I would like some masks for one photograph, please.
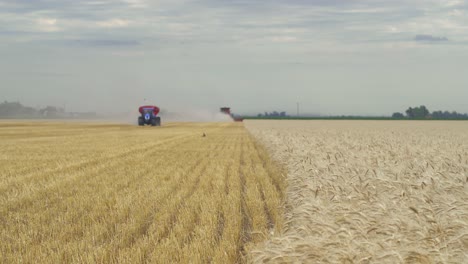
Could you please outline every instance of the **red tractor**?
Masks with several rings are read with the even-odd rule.
[[[153,106],[149,105],[147,106],[143,106],[139,107],[139,111],[141,115],[138,119],[138,125],[141,126],[147,125],[156,126],[161,126],[161,117],[157,116],[160,111],[160,110],[157,106]]]

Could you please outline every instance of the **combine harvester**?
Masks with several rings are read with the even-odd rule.
[[[156,106],[146,105],[148,106],[143,106],[139,107],[139,111],[141,115],[138,119],[138,125],[141,126],[147,125],[156,126],[161,126],[161,117],[157,116],[160,111],[160,109]]]
[[[244,119],[242,117],[232,114],[231,111],[230,107],[221,107],[220,110],[220,112],[230,116],[235,122],[243,122]]]

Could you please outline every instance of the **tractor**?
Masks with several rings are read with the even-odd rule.
[[[138,119],[138,125],[141,126],[147,125],[156,126],[161,126],[161,117],[157,116],[160,110],[157,106],[153,106],[149,105],[147,106],[143,106],[139,107],[139,111],[141,115]]]

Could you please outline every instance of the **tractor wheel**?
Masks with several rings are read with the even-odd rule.
[[[150,123],[151,121],[151,126],[157,126],[157,120],[155,119],[151,119]]]
[[[156,124],[157,126],[161,126],[161,118],[160,117],[156,117]]]
[[[138,120],[138,125],[140,126],[144,126],[144,121],[143,117],[139,117]]]

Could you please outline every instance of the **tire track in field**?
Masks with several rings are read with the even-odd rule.
[[[159,243],[169,236],[169,235],[173,228],[177,223],[180,219],[177,217],[180,210],[183,207],[187,204],[188,199],[190,199],[198,188],[199,187],[202,174],[206,169],[208,165],[209,162],[205,162],[201,167],[200,165],[201,169],[199,173],[196,177],[195,180],[191,186],[188,190],[187,193],[184,194],[180,200],[180,202],[176,204],[174,209],[171,213],[169,219],[169,225],[165,227],[163,231],[157,240],[157,243]],[[183,190],[182,189],[179,193],[183,192]]]
[[[155,223],[151,220],[155,217],[158,208],[165,204],[153,202],[150,206],[150,212],[141,218],[143,220],[137,221],[143,223],[132,231],[128,233],[122,238],[123,242],[116,246],[115,248],[119,250],[126,248],[132,247],[137,241],[143,237],[147,236],[149,233],[149,228]],[[170,196],[174,194],[179,186],[180,182],[188,178],[188,173],[184,173],[181,177],[175,180],[171,181],[172,185],[169,190],[164,193],[161,198],[157,198],[158,201],[168,201]],[[193,165],[189,166],[188,172],[194,170],[199,166],[201,158],[197,160],[194,160]],[[163,163],[165,159],[158,160]],[[177,153],[173,153],[174,156],[177,156]],[[152,171],[152,167],[147,170]],[[102,243],[106,242],[103,239]]]
[[[219,245],[223,237],[225,225],[225,217],[223,212],[220,208],[217,218],[217,223],[216,234],[215,239],[216,245]]]
[[[221,162],[220,157],[226,157],[224,152],[228,145],[228,141],[234,141],[234,138],[225,138],[220,142],[219,142],[214,146],[214,150],[210,151],[211,155],[210,160],[217,160]],[[195,230],[199,223],[200,219],[200,214],[201,210],[193,210],[195,217],[195,223],[192,227],[188,233],[190,233],[186,237],[182,239],[182,244],[181,242],[182,247],[186,246],[190,246],[191,241],[195,233]],[[203,184],[209,186],[207,190],[211,191],[216,189],[213,189],[213,175],[206,175],[203,178],[207,184]],[[195,191],[202,191],[204,196],[206,194],[201,187],[197,187]],[[210,198],[205,199],[201,199],[204,201]],[[206,167],[202,174],[207,169]],[[195,205],[196,208],[200,205]],[[195,192],[191,195],[195,194]],[[185,201],[189,201],[188,199]]]
[[[258,157],[262,162],[263,167],[267,170],[268,166],[268,160],[267,162],[268,157],[268,153],[265,152],[260,149],[260,147],[253,137],[252,135],[249,135],[252,141],[254,141],[253,144],[254,147]],[[276,191],[282,198],[284,195],[284,190],[281,186],[282,179],[279,179],[275,177],[273,177],[273,174],[269,173],[268,175],[271,182],[274,186],[276,190]],[[263,151],[264,155],[259,154]]]
[[[129,154],[132,154],[140,156],[145,156],[147,153],[152,151],[157,146],[161,144],[159,143],[149,146],[145,146],[144,148],[128,151],[127,152],[112,156],[112,158],[105,163],[101,161],[91,161],[84,163],[92,166],[80,171],[72,177],[62,178],[58,182],[40,189],[36,191],[28,196],[14,200],[11,200],[7,202],[8,207],[7,211],[13,212],[19,209],[19,207],[32,206],[41,202],[41,200],[37,198],[46,194],[57,193],[52,190],[60,190],[73,183],[80,180],[85,180],[96,177],[104,177],[101,173],[106,170],[115,166],[118,165],[120,160]],[[11,197],[14,190],[9,190],[0,197],[5,202],[7,197]],[[176,146],[190,140],[190,135],[184,141],[174,141]],[[64,197],[55,199],[57,202]],[[58,171],[57,174],[62,171]],[[52,203],[49,205],[53,205],[53,201]]]
[[[270,185],[274,187],[278,196],[283,198],[283,191],[277,179],[272,177],[272,173],[270,173],[267,159],[268,157],[264,155],[261,155],[261,150],[259,146],[258,146],[256,142],[251,142],[255,150],[255,154],[257,159],[261,161],[263,167],[267,173],[268,177],[266,180],[269,182],[264,182],[259,178],[258,174],[255,174],[257,178],[257,182],[259,183],[260,187],[260,192],[261,198],[263,202],[264,207],[264,211],[267,218],[267,225],[269,230],[273,230],[276,224],[276,221],[271,212],[275,208],[270,208],[267,201],[265,194],[265,189],[269,187],[265,185]],[[254,140],[250,134],[249,136],[250,140]],[[254,164],[256,163],[252,158],[252,163]]]
[[[16,180],[5,185],[0,186],[0,201],[5,200],[9,197],[16,196],[15,193],[22,192],[16,187],[19,186],[27,188],[23,186],[35,186],[39,183],[43,185],[51,180],[53,180],[67,170],[76,171],[80,171],[81,174],[86,174],[87,170],[92,170],[104,164],[109,165],[113,165],[124,157],[131,155],[141,154],[141,153],[150,151],[160,145],[166,145],[173,143],[177,145],[190,140],[191,135],[183,135],[185,136],[174,137],[164,141],[159,141],[151,145],[146,145],[143,147],[134,148],[114,155],[109,156],[68,165],[48,171],[41,172],[39,175],[32,173],[24,177],[19,177],[15,179]],[[69,178],[65,181],[61,180],[60,183],[65,183],[69,181],[79,179],[79,175],[74,176],[76,177]],[[98,171],[93,173],[98,173],[110,166],[105,167],[101,167]],[[26,185],[24,182],[25,178],[31,181]],[[45,191],[52,186],[44,188]]]
[[[163,203],[154,204],[151,208],[150,213],[144,217],[143,224],[138,229],[138,237],[133,236],[133,234],[129,234],[130,239],[130,243],[121,248],[132,247],[138,241],[143,237],[148,236],[151,227],[155,224],[154,220],[159,208],[162,208],[167,204],[163,202],[170,202],[170,196],[183,192],[184,190],[180,188],[179,184],[185,180],[189,177],[189,173],[184,173],[183,177],[178,181],[174,181],[174,184],[166,194],[160,199]],[[187,171],[192,171],[197,169],[200,165],[203,159],[201,158],[195,162],[195,164],[190,167]],[[179,203],[173,211],[178,211],[181,207]],[[176,215],[173,213],[170,218],[172,223]],[[166,237],[169,230],[163,232],[163,237]],[[187,193],[182,200],[191,197]],[[199,178],[196,178],[194,188],[199,180]]]
[[[255,175],[256,181],[259,187],[259,191],[263,206],[263,208],[266,218],[268,230],[272,230],[273,229],[275,225],[275,221],[272,216],[265,197],[265,189],[266,187],[264,183],[260,178],[260,177],[256,172]],[[262,169],[263,167],[266,171],[267,166],[266,163],[263,156],[262,158],[257,147],[250,137],[249,139],[252,143],[253,147],[255,150],[255,155],[262,163]],[[256,162],[252,156],[251,157],[251,164],[256,164]],[[268,176],[270,177],[270,175],[268,172]],[[271,181],[271,178],[267,178],[270,179]]]
[[[244,257],[246,253],[245,249],[245,245],[252,240],[251,232],[252,230],[252,226],[250,214],[248,208],[246,201],[247,191],[246,181],[245,176],[241,168],[246,165],[245,161],[244,152],[244,138],[240,141],[242,146],[240,154],[240,165],[238,169],[238,173],[241,187],[240,203],[241,207],[241,228],[240,233],[241,244],[240,242],[237,251],[238,253],[236,262],[241,262],[242,258]]]
[[[141,180],[141,176],[146,175],[153,170],[151,167],[137,166],[134,171],[133,178],[117,177],[114,181],[112,178],[108,178],[109,183],[110,182],[117,187],[116,188],[112,187],[99,192],[101,196],[106,196],[112,193],[118,193],[126,188],[132,188],[136,189],[138,185],[136,180]],[[47,215],[53,219],[51,223],[55,222],[56,218],[61,218],[62,222],[67,220],[77,223],[89,222],[88,215],[85,213],[70,217],[67,213],[67,210],[60,210],[64,204],[61,199],[54,207],[57,213],[55,215],[49,214]],[[99,241],[103,242],[107,240],[115,234],[117,225],[129,219],[120,215],[109,224],[101,234],[94,234],[95,239],[93,244]],[[71,244],[82,239],[86,235],[82,232],[77,231],[71,228],[70,233],[66,232],[60,232],[60,237],[56,237],[55,239],[60,239],[63,237],[72,237],[73,239],[64,244]],[[100,219],[101,215],[93,214],[93,218],[92,220],[96,222],[94,225],[90,226],[88,230],[96,230],[96,225],[100,225],[96,219]],[[80,195],[70,192],[73,195],[81,197],[85,197],[92,200],[93,197],[91,193],[84,192]],[[92,178],[92,181],[88,181],[87,184],[91,184],[96,186],[99,185],[99,178]],[[79,205],[69,204],[67,205],[73,208],[83,210],[83,208]],[[164,161],[159,159],[156,165],[160,164]],[[99,202],[96,202],[95,206],[99,206]],[[109,214],[105,210],[102,214]],[[122,212],[125,216],[125,211]]]
[[[16,139],[15,141],[23,143],[34,141],[42,141],[46,140],[48,141],[57,139],[68,138],[81,137],[91,135],[98,136],[102,136],[102,137],[106,134],[114,134],[118,131],[126,130],[124,132],[131,132],[134,127],[130,126],[126,126],[118,125],[120,126],[105,125],[105,127],[100,128],[95,126],[89,125],[68,125],[64,128],[54,127],[54,129],[50,129],[50,127],[30,127],[30,130],[25,130],[24,126],[17,130],[9,130],[8,133],[3,131],[0,125],[0,138],[12,139]]]
[[[69,168],[79,167],[85,165],[89,163],[98,163],[107,159],[117,158],[121,156],[137,152],[142,149],[149,148],[159,145],[161,145],[167,142],[176,141],[186,137],[190,136],[190,134],[185,135],[168,137],[165,139],[157,141],[155,145],[149,146],[146,145],[142,147],[129,148],[131,149],[121,152],[114,155],[108,155],[100,158],[96,158],[91,160],[86,160],[75,163],[70,164],[62,167],[53,169],[45,170],[44,173],[51,173],[55,172]],[[32,177],[30,176],[36,177],[33,172],[27,175],[22,175],[24,176],[18,179]],[[121,146],[127,146],[127,142],[121,141],[120,140]],[[32,171],[38,168],[29,167],[28,169]],[[113,148],[118,149],[114,144]],[[16,175],[15,178],[19,178]],[[14,173],[17,174],[22,174],[20,173]],[[89,135],[92,136],[94,135]]]
[[[180,186],[180,182],[176,182],[168,193],[160,199],[160,203],[154,205],[150,211],[153,211],[145,217],[144,224],[140,229],[139,236],[132,240],[132,243],[125,246],[120,249],[134,247],[142,238],[150,236],[150,232],[154,232],[154,234],[157,238],[155,243],[156,245],[162,243],[169,235],[173,228],[179,222],[178,216],[180,209],[184,207],[199,187],[201,178],[203,177],[203,173],[210,163],[211,159],[216,152],[210,151],[210,159],[200,155],[194,165],[185,169],[184,177],[180,180],[183,182],[183,179],[190,179],[192,175],[197,175],[186,185],[190,185],[190,188],[176,188]],[[157,214],[161,209],[167,207],[172,209],[167,218],[159,219],[159,222],[168,223],[162,225],[162,228],[151,231],[151,228],[156,224],[158,224]],[[143,259],[149,259],[151,253],[146,249],[143,255]],[[173,204],[169,206],[172,201],[170,197],[180,197]]]
[[[88,130],[89,126],[81,127],[83,126],[73,127],[71,128],[67,126],[66,130],[75,131],[82,127],[84,131],[76,134],[70,135],[60,135],[61,129],[56,129],[57,133],[60,137],[69,139],[78,136],[83,137],[83,142],[81,142],[81,145],[86,144],[90,145],[95,141],[97,136],[107,139],[104,135],[106,134],[115,135],[117,129],[111,130],[100,130],[96,129]],[[130,138],[133,136],[132,132],[148,132],[143,130],[132,130],[130,126],[125,128],[129,128],[122,132],[126,133],[117,137],[122,146],[126,145],[125,139]],[[13,177],[17,178],[17,176],[25,173],[34,174],[34,171],[38,168],[31,167],[27,167],[21,166],[25,168],[15,168],[14,173],[10,173]],[[45,140],[43,148],[47,148],[49,144],[57,144],[56,136],[51,137],[49,136],[50,140]],[[28,138],[24,140],[31,140],[31,131],[18,136],[19,138],[28,137]],[[19,140],[15,140],[14,146],[12,146],[12,150],[16,149],[22,146],[18,146]],[[29,143],[25,147],[26,149],[31,146],[31,142],[27,142]],[[170,136],[166,139],[176,138],[179,136]],[[166,127],[174,127],[174,125],[166,125]],[[44,133],[47,132],[49,135],[49,130],[40,133]],[[77,166],[85,162],[80,163],[76,163]],[[67,143],[72,141],[74,140],[67,140]],[[163,128],[158,128],[156,132]],[[38,128],[34,127],[34,131]],[[34,132],[32,137],[34,140]],[[107,127],[111,125],[104,125]],[[22,142],[23,145],[27,143]],[[57,165],[54,163],[50,165]],[[47,127],[43,128],[47,130]],[[115,148],[115,144],[113,147]]]
[[[200,183],[189,199],[184,199],[183,210],[178,210],[181,214],[172,218],[172,224],[170,228],[171,231],[167,234],[167,239],[159,240],[155,243],[162,244],[155,249],[148,260],[150,262],[155,261],[154,257],[162,254],[166,254],[164,249],[170,245],[177,244],[178,250],[173,252],[175,255],[168,256],[167,261],[180,262],[186,262],[187,252],[199,252],[201,243],[212,248],[216,243],[217,237],[221,240],[223,230],[219,230],[221,233],[217,236],[215,234],[217,226],[211,226],[215,222],[205,220],[201,221],[204,206],[213,206],[208,200],[215,199],[222,203],[223,199],[219,200],[218,194],[223,193],[225,187],[219,188],[210,188],[210,186],[214,186],[213,181],[225,178],[218,172],[213,172],[213,166],[208,163],[207,173],[202,172],[202,176],[200,179]],[[227,138],[226,131],[223,131],[221,137],[216,135],[214,148],[206,149],[204,151],[212,154],[206,159],[215,160],[219,162],[216,166],[224,166],[226,154],[228,143],[235,140],[231,137]],[[201,259],[196,258],[196,262],[201,261],[205,262],[210,260],[209,255],[199,256]],[[203,234],[199,232],[205,229],[208,224],[211,228],[207,235],[205,230]],[[206,254],[214,254],[215,250],[207,248]],[[235,221],[233,218],[225,221]],[[217,215],[213,220],[218,221]],[[218,138],[224,138],[220,142]],[[194,201],[193,199],[201,202],[199,203]],[[212,192],[217,192],[214,196]],[[218,146],[227,146],[221,148]],[[222,181],[220,186],[223,186]],[[180,217],[183,213],[183,218]]]
[[[123,218],[122,215],[116,218],[117,221],[112,222],[108,223],[109,228],[106,227],[105,231],[100,234],[96,235],[96,239],[94,239],[93,245],[99,248],[109,246],[108,248],[114,252],[114,255],[117,254],[117,249],[121,248],[120,245],[128,243],[132,236],[138,236],[141,232],[140,227],[132,228],[133,231],[126,233],[124,237],[116,237],[116,233],[118,230],[114,227],[119,226],[121,227],[121,223],[127,222],[130,224],[132,223],[127,221],[135,221],[126,217],[126,213],[123,210]],[[137,170],[134,171],[134,181],[131,179],[121,178],[117,178],[117,180],[122,180],[128,182],[137,182],[143,180],[138,176],[143,175],[149,175],[152,170],[152,167],[142,166],[136,166]],[[154,166],[162,165],[166,159],[158,159]],[[116,241],[115,245],[111,246],[105,243],[109,241]],[[167,158],[174,158],[178,153],[172,153],[171,156],[167,156]],[[100,257],[107,258],[110,251],[106,250],[106,254]],[[142,208],[146,205],[142,204],[138,204],[138,207]],[[133,184],[133,189],[137,188],[138,184]],[[111,189],[110,192],[116,192],[116,189]],[[138,171],[138,168],[143,168],[143,170]],[[140,193],[143,190],[139,188]],[[154,150],[150,154],[154,152],[158,150]],[[142,221],[136,220],[140,223]],[[110,177],[108,180],[112,180]],[[179,181],[175,181],[176,184]],[[79,221],[81,219],[76,219]]]
[[[152,170],[150,169],[152,168],[145,168],[145,171],[144,171],[140,173],[137,174],[144,174]],[[109,237],[110,234],[107,231],[106,233],[106,237]],[[182,145],[185,143],[183,142],[179,142],[180,145]],[[197,162],[196,161],[195,166],[198,166],[199,163]],[[161,159],[158,161],[162,162],[165,160]],[[174,188],[178,187],[175,184]],[[156,151],[158,150],[153,150],[153,152]],[[78,219],[77,219],[78,221],[80,220]],[[69,188],[64,188],[67,189]],[[61,201],[56,201],[59,202]]]
[[[52,172],[61,168],[54,168],[64,161],[58,153],[55,153],[55,148],[50,149],[50,145],[60,145],[64,146],[69,145],[72,147],[78,144],[72,140],[68,140],[66,141],[47,141],[43,144],[31,145],[29,144],[25,145],[21,145],[15,144],[14,148],[22,148],[36,156],[39,149],[41,152],[41,157],[49,155],[53,157],[48,159],[59,158],[55,161],[47,160],[43,160],[43,162],[50,162],[49,166],[55,167],[51,169],[47,169],[47,172]],[[15,170],[11,172],[11,176],[17,178],[19,174],[23,177],[27,177],[29,175],[22,175],[27,173],[32,174],[36,173],[38,168],[36,167],[24,166],[23,170],[19,168],[14,168]],[[88,135],[87,137],[80,140],[79,142],[80,146],[91,146],[96,147],[95,145],[96,137],[93,135]],[[16,156],[8,161],[12,162],[16,162],[20,158],[22,162],[25,158],[23,157],[16,157],[20,154],[16,154]],[[118,147],[124,147],[128,144],[123,140],[119,140],[117,144]],[[77,165],[85,164],[88,160],[86,159],[77,163],[76,162],[72,162],[71,166],[76,164]],[[97,146],[101,148],[97,151],[105,151],[106,145],[102,144]],[[83,154],[89,154],[88,152],[92,153],[85,149],[81,149],[77,150]],[[106,138],[105,141],[108,144],[114,143]],[[116,150],[116,145],[111,146]],[[74,149],[70,149],[70,151],[74,151]],[[92,160],[97,161],[97,158]],[[44,171],[47,167],[42,169]],[[28,159],[29,157],[32,155],[28,155]],[[100,137],[98,140],[101,141]]]
[[[176,203],[175,208],[171,213],[169,223],[160,234],[155,242],[157,246],[151,255],[146,255],[146,260],[150,262],[154,260],[154,256],[157,255],[160,249],[171,243],[176,243],[179,245],[181,252],[185,248],[190,247],[191,244],[199,224],[201,209],[199,208],[200,204],[194,203],[191,198],[196,194],[198,194],[197,199],[201,199],[202,202],[209,198],[199,198],[207,196],[207,187],[211,185],[212,178],[210,174],[205,173],[211,164],[210,160],[218,160],[218,157],[225,155],[218,146],[227,144],[227,139],[220,142],[215,140],[216,144],[208,149],[202,150],[209,155],[204,157],[205,164],[200,172],[193,173],[198,176],[195,184],[191,186],[189,191],[180,199]],[[180,216],[181,210],[183,207],[189,214],[185,214],[183,220]],[[186,230],[182,233],[178,233],[172,234],[173,230],[175,229],[179,230],[181,228]],[[191,223],[188,228],[184,226],[188,223],[186,219]],[[173,261],[177,261],[178,257],[174,257]],[[210,188],[208,192],[212,191]]]

